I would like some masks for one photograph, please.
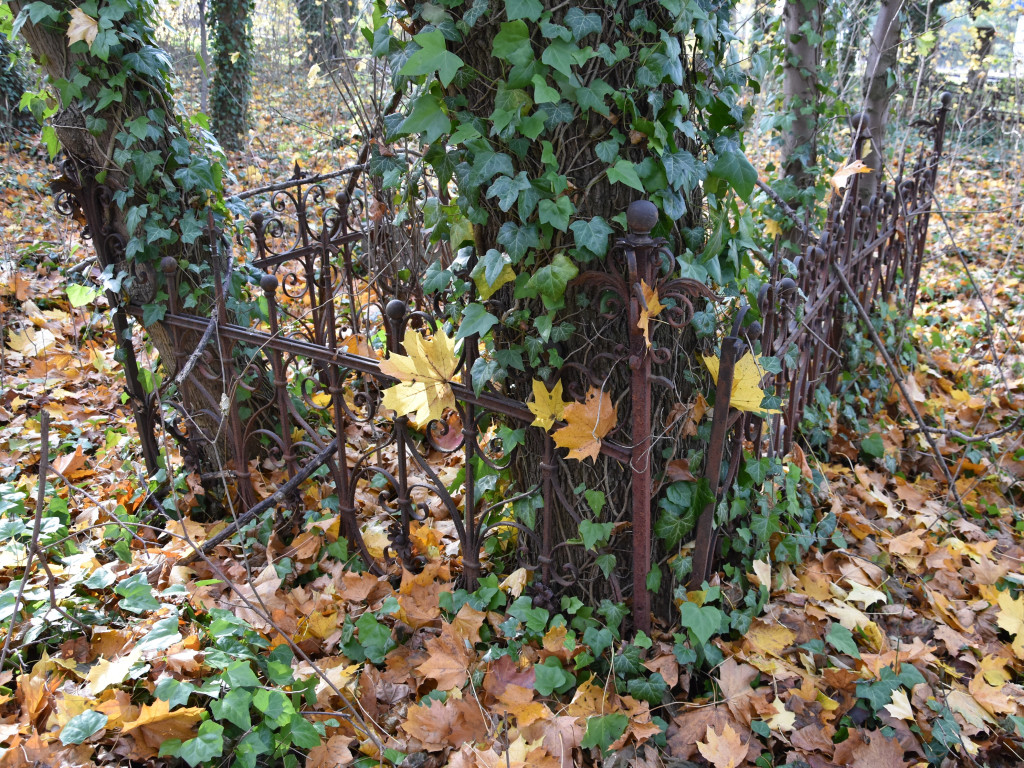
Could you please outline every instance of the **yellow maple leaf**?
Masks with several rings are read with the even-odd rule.
[[[571,402],[564,407],[563,415],[566,425],[555,431],[552,436],[556,446],[569,449],[568,457],[580,460],[587,458],[595,459],[600,451],[601,441],[617,423],[617,412],[607,392],[591,387],[583,403]]]
[[[563,385],[559,380],[550,392],[543,382],[535,379],[532,384],[534,397],[534,401],[526,404],[535,417],[532,426],[536,426],[546,430],[551,428],[555,422],[563,418],[565,403],[563,399]]]
[[[851,163],[837,170],[831,179],[831,184],[836,191],[844,189],[853,175],[857,173],[870,173],[873,169],[865,164],[862,160],[856,160]]]
[[[768,218],[763,231],[764,236],[769,238],[778,236],[782,234],[782,229],[778,221]]]
[[[98,21],[90,17],[77,7],[70,11],[71,20],[67,32],[67,36],[69,41],[69,45],[79,41],[84,41],[91,46],[98,34]]]
[[[657,288],[648,286],[646,282],[641,280],[641,289],[644,299],[644,305],[640,310],[640,315],[637,325],[640,330],[642,330],[647,347],[650,348],[651,344],[649,328],[650,319],[655,317],[663,311],[665,307],[660,301],[658,294]]]
[[[387,389],[383,394],[383,405],[401,416],[409,416],[420,425],[442,417],[445,410],[455,407],[455,397],[450,385],[458,364],[458,358],[455,352],[455,340],[449,337],[440,328],[429,339],[416,332],[406,336],[405,343],[407,355],[392,354],[380,363],[380,372],[399,379],[400,383]]]
[[[706,742],[696,742],[700,754],[716,768],[736,768],[745,762],[747,751],[747,745],[743,743],[739,735],[729,724],[725,724],[723,732],[720,736],[710,724],[707,728],[706,735]]]
[[[760,386],[760,381],[763,375],[763,371],[753,356],[747,352],[736,364],[734,371],[730,403],[730,407],[743,411],[757,413],[781,413],[779,409],[760,407],[765,394]],[[720,359],[715,356],[703,356],[704,362],[711,374],[716,386],[718,382]]]
[[[999,593],[998,604],[1000,609],[997,618],[998,626],[1014,636],[1013,651],[1019,658],[1024,659],[1024,598],[1014,599],[1007,590]]]

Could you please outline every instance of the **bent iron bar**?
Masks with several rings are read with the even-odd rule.
[[[258,447],[266,445],[287,479],[278,485],[294,489],[316,462],[325,463],[339,501],[342,534],[371,569],[381,573],[389,561],[414,571],[421,566],[412,549],[412,523],[426,518],[429,497],[449,514],[461,547],[465,585],[471,590],[482,569],[480,553],[486,537],[502,527],[517,532],[519,561],[535,573],[535,581],[549,591],[577,585],[599,554],[588,552],[586,565],[554,567],[556,553],[573,542],[557,541],[551,520],[560,508],[579,522],[578,502],[560,480],[560,461],[550,435],[544,435],[538,487],[518,489],[490,506],[475,494],[475,461],[499,470],[512,460],[488,433],[496,419],[526,427],[535,419],[526,404],[486,384],[479,393],[466,383],[452,383],[456,413],[425,427],[426,448],[415,439],[406,417],[387,419],[380,414],[381,391],[394,382],[363,345],[378,331],[384,334],[388,353],[402,353],[405,335],[436,328],[444,299],[427,306],[416,287],[403,286],[400,274],[416,271],[425,248],[412,231],[376,216],[371,190],[359,186],[361,165],[327,176],[307,177],[297,165],[292,180],[263,188],[270,209],[254,212],[246,229],[264,308],[245,324],[227,313],[227,285],[217,287],[213,332],[222,363],[235,372],[228,402],[218,402],[203,382],[220,376],[202,349],[187,377],[209,402],[202,421],[166,392],[162,401],[142,389],[126,318],[142,315],[141,305],[108,294],[126,367],[127,386],[150,472],[160,465],[154,430],[159,423],[186,448],[190,440],[216,440],[216,434],[197,434],[210,422],[232,442],[239,493],[247,510],[258,508],[247,474]],[[861,206],[856,176],[846,193],[833,196],[821,239],[803,243],[790,271],[777,241],[768,280],[758,297],[759,322],[744,325],[744,308],[723,343],[711,430],[702,471],[716,497],[699,516],[689,588],[694,589],[711,576],[716,548],[715,508],[737,476],[744,452],[782,456],[791,450],[804,409],[819,385],[837,390],[847,309],[831,265],[838,263],[865,305],[876,308],[899,295],[909,314],[916,296],[949,99],[945,97],[930,127],[932,146],[919,152],[910,173]],[[653,430],[651,404],[652,387],[675,385],[654,371],[670,361],[670,349],[648,343],[638,326],[647,284],[666,303],[665,326],[681,334],[693,319],[693,301],[716,301],[715,295],[700,282],[672,277],[674,258],[665,239],[650,237],[659,215],[651,203],[636,202],[627,211],[628,234],[614,241],[603,267],[578,275],[574,287],[609,300],[608,321],[627,324],[628,345],[610,351],[603,363],[628,366],[630,373],[630,423],[601,442],[600,453],[630,468],[633,557],[626,564],[632,584],[634,629],[649,632],[652,607],[646,581],[652,565]],[[70,164],[59,185],[58,209],[69,215],[82,211],[104,266],[125,267],[123,244],[107,228],[110,193],[89,171]],[[729,407],[734,365],[759,342],[762,354],[782,360],[779,372],[766,377],[766,389],[784,398],[783,412],[767,420]],[[211,318],[184,311],[178,298],[184,274],[172,258],[162,263],[168,302],[164,323],[173,331],[177,369],[194,353],[183,346],[211,329]],[[372,556],[364,540],[357,514],[357,490],[371,483],[379,490],[373,501],[391,517],[383,559]],[[466,473],[463,497],[457,501],[425,457],[429,451],[462,452]],[[540,493],[542,505],[538,525],[529,527],[500,513],[511,501]],[[479,336],[467,337],[455,377],[467,383],[479,348]],[[584,381],[602,383],[590,364],[568,363],[555,377],[570,371]],[[293,525],[302,506],[297,491],[278,506],[294,512],[278,526]],[[356,428],[372,438],[359,453],[349,449],[347,433]],[[345,179],[345,186],[331,202],[323,183],[329,178]],[[608,578],[614,594],[621,596],[617,572]],[[238,411],[243,399],[252,412],[243,420]],[[865,137],[857,137],[852,158],[858,157]],[[316,420],[325,407],[330,418]]]

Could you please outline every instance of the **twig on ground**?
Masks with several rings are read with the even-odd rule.
[[[192,553],[178,561],[178,565],[190,565],[209,552],[215,547],[235,534],[239,528],[263,512],[279,503],[292,493],[319,468],[325,464],[338,450],[339,440],[335,438],[303,467],[297,474],[268,497],[240,515],[221,532],[207,540]]]

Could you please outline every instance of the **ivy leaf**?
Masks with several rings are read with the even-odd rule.
[[[634,164],[628,160],[624,159],[620,159],[616,164],[607,170],[607,174],[610,181],[614,183],[621,183],[632,188],[637,190],[642,193],[645,191]]]
[[[522,171],[514,177],[501,176],[492,183],[486,194],[487,198],[497,197],[499,206],[506,213],[515,203],[520,193],[532,187],[525,171]]]
[[[76,745],[81,744],[95,734],[106,727],[108,720],[108,715],[91,710],[87,710],[71,718],[60,732],[61,743],[65,745]]]
[[[602,29],[602,22],[600,17],[595,13],[585,13],[576,7],[571,7],[565,15],[564,22],[568,27],[576,40],[580,40],[587,35],[593,33],[600,33]]]
[[[210,701],[211,712],[219,720],[226,720],[237,726],[243,731],[248,731],[251,727],[251,720],[250,711],[252,704],[253,696],[251,691],[240,688],[233,688],[226,693],[222,699]]]
[[[698,183],[706,177],[705,166],[696,159],[690,152],[684,150],[678,152],[665,154],[662,159],[666,176],[672,188],[676,190],[681,190],[687,194],[691,193]]]
[[[630,696],[647,702],[653,706],[660,705],[662,698],[668,687],[661,673],[655,672],[648,678],[634,678],[628,682],[627,690]]]
[[[575,246],[589,252],[598,257],[602,257],[608,252],[609,239],[613,233],[613,229],[604,218],[598,216],[588,220],[579,219],[570,224],[570,229],[573,233]]]
[[[481,298],[485,300],[489,298],[502,286],[516,279],[516,274],[512,267],[510,258],[495,249],[489,249],[476,265],[470,275],[476,286]]]
[[[410,113],[400,125],[397,131],[402,134],[421,134],[427,143],[432,143],[450,130],[451,124],[449,116],[445,113],[441,100],[430,94],[423,94],[417,98]]]
[[[535,74],[531,80],[534,86],[534,100],[536,104],[547,103],[557,103],[561,97],[558,91],[547,84],[546,79],[541,74]]]
[[[585,750],[597,746],[604,752],[624,733],[629,721],[626,714],[617,713],[608,715],[587,717],[586,729],[581,745]]]
[[[412,39],[421,47],[412,54],[399,71],[399,74],[408,76],[427,75],[436,71],[443,86],[447,87],[451,83],[459,69],[464,65],[463,60],[455,54],[447,50],[444,36],[440,30],[435,29],[429,32],[425,32],[415,35]]]
[[[153,596],[151,586],[148,582],[144,573],[138,573],[121,582],[113,591],[121,596],[120,607],[127,611],[138,614],[148,611],[160,609],[161,605]]]
[[[78,284],[68,284],[66,291],[71,306],[77,308],[90,304],[101,292],[97,289],[89,286]]]
[[[224,746],[223,735],[224,727],[217,723],[209,720],[200,725],[197,736],[182,743],[177,756],[184,760],[193,768],[201,763],[206,762],[222,755]]]
[[[586,549],[596,551],[597,546],[608,542],[614,526],[612,522],[600,523],[584,519],[580,524],[579,529],[580,535]]]
[[[475,335],[483,336],[498,322],[498,318],[486,310],[483,305],[476,303],[468,305],[463,313],[462,321],[455,337],[456,341]]]
[[[383,391],[383,407],[394,410],[399,416],[410,416],[416,423],[423,424],[442,417],[445,410],[455,406],[455,399],[450,384],[458,365],[458,358],[455,353],[455,339],[448,337],[440,327],[429,340],[420,333],[412,333],[405,337],[406,356],[392,353],[390,357],[380,362],[380,372],[399,379],[400,383]]]
[[[521,20],[516,20],[508,22],[503,22],[499,32],[494,38],[492,44],[492,52],[495,57],[506,61],[515,66],[525,66],[535,59],[530,42],[529,33],[526,23]]]
[[[90,47],[96,38],[98,33],[98,21],[85,14],[80,8],[73,8],[70,12],[71,20],[67,31],[67,35],[70,45],[80,41],[85,41]]]
[[[744,155],[738,148],[731,148],[719,153],[714,165],[711,170],[709,176],[725,180],[735,191],[742,200],[748,201],[758,178],[757,172]]]
[[[535,297],[539,295],[548,309],[557,309],[562,306],[566,287],[569,281],[576,277],[579,269],[563,254],[559,253],[554,258],[550,264],[537,270],[530,278],[525,287],[526,294],[531,297]]]
[[[548,224],[560,231],[566,232],[569,225],[569,220],[575,209],[570,199],[564,195],[553,200],[545,199],[540,201],[538,207],[539,220],[543,224]]]
[[[541,56],[542,62],[569,78],[573,77],[572,65],[581,65],[593,56],[592,48],[582,50],[573,43],[562,40],[553,40],[544,50]]]
[[[535,679],[534,689],[543,696],[550,696],[554,691],[563,692],[575,682],[575,677],[569,672],[561,667],[561,663],[557,657],[549,656],[543,663],[534,665]]]
[[[722,614],[719,610],[711,606],[698,606],[694,603],[686,602],[680,608],[680,624],[691,632],[701,646],[705,645],[719,629]]]
[[[522,19],[526,19],[532,21],[538,20],[543,11],[543,6],[540,0],[507,0],[505,7],[507,18],[511,21]]]
[[[513,222],[505,222],[501,227],[497,236],[497,242],[505,248],[514,263],[520,261],[530,248],[536,248],[539,244],[539,234],[537,228],[532,225],[519,225]]]

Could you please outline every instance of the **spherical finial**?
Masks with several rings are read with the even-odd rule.
[[[647,235],[658,224],[659,212],[657,208],[652,202],[645,200],[637,200],[629,205],[626,212],[627,226],[630,233],[636,235]]]
[[[251,215],[251,220],[253,224],[257,227],[257,229],[261,228],[264,221],[264,214],[258,210]]]
[[[949,108],[951,104],[953,99],[953,94],[948,91],[944,91],[940,96],[940,101],[943,107]]]
[[[385,308],[385,312],[390,319],[395,322],[401,321],[405,316],[407,312],[407,305],[401,299],[392,299],[387,304]]]
[[[349,195],[347,189],[342,189],[335,195],[335,199],[336,203],[339,207],[344,207],[349,201]]]
[[[279,285],[279,282],[277,278],[274,274],[266,273],[260,278],[260,286],[263,291],[268,294],[273,294],[277,289]]]
[[[172,256],[168,255],[161,259],[161,270],[168,275],[174,272],[178,266],[177,260]]]

